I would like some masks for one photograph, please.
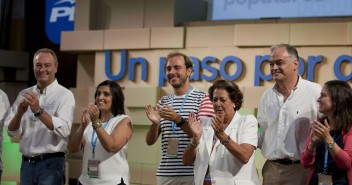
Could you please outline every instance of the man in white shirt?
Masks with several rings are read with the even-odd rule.
[[[67,149],[68,139],[72,125],[75,102],[72,92],[59,84],[55,77],[58,67],[58,62],[55,52],[44,47],[36,52],[33,59],[34,68],[34,74],[37,81],[37,84],[20,92],[14,104],[12,105],[5,123],[9,136],[13,137],[20,135],[20,151],[22,154],[21,175],[20,180],[22,185],[47,184],[53,184],[60,185],[65,183],[65,153]]]
[[[0,182],[1,180],[3,168],[2,170],[2,147],[3,137],[2,133],[3,133],[4,122],[7,115],[7,113],[10,107],[10,104],[7,96],[1,89],[0,92]]]
[[[321,85],[303,79],[298,75],[299,61],[299,57],[296,49],[290,45],[284,44],[271,46],[271,53],[269,62],[272,76],[276,83],[273,88],[266,90],[261,99],[258,111],[258,121],[263,131],[259,136],[258,146],[261,148],[263,156],[267,159],[262,169],[263,177],[263,185],[290,185],[305,184],[309,172],[300,165],[300,155],[304,150],[304,145],[310,129],[310,123],[318,117],[318,107],[317,100],[320,94]]]

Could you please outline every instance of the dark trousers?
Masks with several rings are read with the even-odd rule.
[[[21,185],[64,185],[65,183],[65,158],[64,156],[60,156],[58,157],[54,157],[41,161],[31,162],[23,160],[22,161],[21,167],[20,182]]]

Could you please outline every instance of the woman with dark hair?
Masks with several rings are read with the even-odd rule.
[[[227,80],[218,80],[208,89],[209,97],[213,104],[215,114],[212,118],[206,119],[196,120],[195,116],[191,112],[188,122],[193,136],[183,155],[183,161],[185,165],[190,165],[194,164],[195,185],[228,184],[239,184],[254,185],[258,184],[258,178],[254,160],[254,154],[257,144],[257,136],[258,124],[256,119],[253,115],[241,116],[238,112],[242,105],[243,99],[242,93],[236,84]]]
[[[301,164],[306,168],[310,168],[310,175],[307,184],[313,185],[322,184],[347,185],[352,183],[352,133],[351,129],[352,123],[352,91],[351,86],[346,82],[337,80],[333,80],[325,83],[321,91],[320,97],[318,98],[319,108],[319,112],[324,114],[323,118],[313,122],[310,137],[307,138],[305,149],[301,156]]]
[[[129,184],[129,168],[127,160],[127,146],[132,134],[132,127],[131,118],[125,114],[124,107],[124,96],[121,88],[115,81],[106,80],[99,84],[95,93],[95,104],[91,103],[88,106],[82,113],[80,126],[70,140],[69,149],[72,153],[77,152],[83,149],[83,162],[82,173],[78,181],[84,185],[104,185],[118,184],[123,180],[124,183]]]

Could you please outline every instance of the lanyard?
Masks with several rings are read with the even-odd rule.
[[[94,140],[94,137],[96,132],[97,131],[93,130],[91,139],[92,149],[93,158],[95,158],[95,150],[98,137],[97,136]],[[111,116],[107,122],[103,126],[104,129],[108,126],[110,121],[113,117],[113,115],[111,115]]]
[[[324,172],[327,172],[328,162],[328,152],[329,154],[327,146],[325,146],[325,150],[324,165]],[[335,134],[334,132],[333,139],[335,142]]]
[[[217,141],[217,138],[214,132],[213,139],[213,145],[212,147],[213,149]]]
[[[186,101],[190,92],[191,92],[192,87],[191,85],[186,95],[185,96],[180,108],[179,109],[178,113],[180,114],[180,112],[181,112]],[[173,134],[174,135],[175,135],[176,127],[176,123],[174,122],[172,122]],[[173,95],[171,105],[171,107],[173,107],[173,103],[175,95]]]
[[[213,146],[215,146],[217,139],[214,133],[213,138]]]

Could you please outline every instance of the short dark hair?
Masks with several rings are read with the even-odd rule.
[[[334,128],[338,130],[343,130],[347,132],[351,128],[352,122],[352,91],[351,87],[347,82],[339,80],[331,80],[329,81],[328,81],[324,84],[326,87],[328,91],[330,97],[333,103],[333,105],[335,109],[333,113],[333,115],[335,118],[335,123]]]
[[[114,116],[122,114],[125,114],[124,106],[124,102],[125,98],[121,88],[119,84],[114,81],[108,80],[106,80],[102,82],[97,86],[96,91],[94,97],[95,99],[97,96],[97,92],[98,88],[102,86],[106,86],[110,87],[110,89],[112,97],[112,101],[111,110]]]
[[[179,52],[173,52],[168,54],[166,60],[167,58],[167,61],[172,58],[176,56],[182,56],[184,59],[184,63],[186,67],[186,69],[190,68],[193,69],[193,62],[190,60],[191,59],[184,54]]]
[[[296,48],[288,44],[276,44],[278,45],[273,45],[270,49],[271,53],[272,52],[276,49],[281,48],[286,48],[287,51],[290,56],[290,57],[292,61],[297,60],[299,60],[299,56]]]
[[[215,89],[222,89],[226,90],[229,94],[230,98],[233,103],[235,103],[235,108],[234,108],[236,111],[240,109],[242,105],[243,101],[243,95],[238,86],[238,85],[231,81],[223,79],[219,79],[221,80],[216,80],[213,84],[208,90],[209,97],[212,102],[213,100],[213,93]]]
[[[47,48],[42,48],[37,51],[36,52],[33,57],[33,64],[36,57],[39,53],[50,53],[53,57],[54,61],[57,67],[58,65],[58,61],[56,53],[52,50]]]

